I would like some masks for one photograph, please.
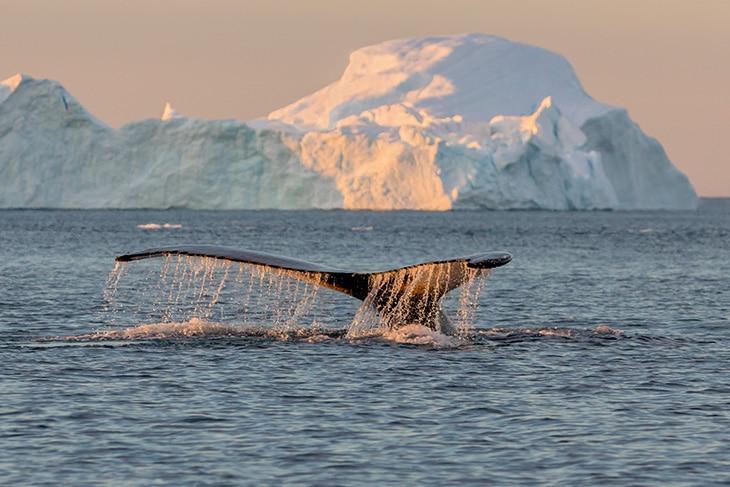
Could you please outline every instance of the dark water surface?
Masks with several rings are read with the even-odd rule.
[[[730,472],[730,200],[706,200],[697,212],[381,212],[0,211],[0,485],[729,485]],[[358,303],[320,291],[319,325],[244,321],[229,309],[217,319],[177,321],[163,318],[160,261],[126,269],[113,293],[106,284],[117,254],[160,245],[186,243],[223,245],[271,252],[354,270],[377,270],[496,249],[513,253],[513,263],[493,271],[482,290],[469,333],[457,340],[439,336],[351,338],[345,335]],[[244,293],[247,284],[231,276],[224,287],[229,294]],[[281,309],[284,289],[272,294],[271,310]]]

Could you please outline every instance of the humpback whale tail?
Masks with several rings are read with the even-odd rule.
[[[258,252],[216,246],[184,245],[150,249],[139,252],[116,256],[116,261],[121,262],[176,255],[205,257],[242,263],[263,268],[347,294],[363,301],[364,307],[376,310],[386,327],[395,328],[407,324],[417,323],[446,334],[453,334],[457,331],[442,311],[441,303],[447,293],[480,275],[488,274],[491,269],[510,263],[512,256],[505,252],[492,252],[454,259],[424,263],[380,272],[349,272],[319,264]]]

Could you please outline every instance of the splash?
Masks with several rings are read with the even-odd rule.
[[[390,330],[383,332],[382,336],[384,339],[403,344],[409,344],[425,346],[442,349],[459,348],[469,343],[468,337],[464,335],[460,337],[454,337],[445,335],[422,325],[414,324],[410,324],[397,329]]]
[[[109,276],[104,296],[106,301],[104,321],[114,328],[136,329],[142,335],[153,333],[153,329],[139,329],[139,323],[152,323],[156,325],[185,324],[183,330],[167,326],[165,333],[196,333],[196,325],[203,323],[217,323],[230,333],[230,327],[259,327],[285,334],[310,333],[313,329],[347,329],[347,337],[386,336],[396,340],[428,340],[424,338],[414,339],[411,332],[416,328],[405,328],[404,335],[390,333],[408,325],[438,324],[437,329],[449,335],[464,336],[472,330],[474,310],[489,270],[468,268],[467,261],[436,263],[367,275],[369,289],[362,302],[350,296],[330,291],[325,288],[337,289],[327,273],[302,271],[201,256],[169,255],[162,259],[118,263]],[[446,316],[445,309],[454,319],[453,324]],[[459,285],[458,290],[446,295]]]
[[[118,263],[109,276],[105,293],[107,322],[117,325],[130,325],[136,322],[175,323],[188,323],[195,319],[204,321],[228,324],[249,325],[253,324],[275,328],[298,327],[306,316],[311,326],[320,322],[316,317],[308,316],[317,298],[319,285],[292,278],[285,270],[275,270],[204,257],[175,256],[148,265],[138,264]]]
[[[370,291],[360,307],[350,327],[350,335],[357,336],[385,332],[396,329],[404,325],[435,323],[441,331],[451,335],[463,335],[469,332],[472,328],[474,310],[485,281],[489,274],[489,270],[470,269],[466,264],[436,265],[405,269],[374,275]],[[460,283],[456,296],[456,319],[452,324],[443,309],[445,294],[452,290],[456,282]]]

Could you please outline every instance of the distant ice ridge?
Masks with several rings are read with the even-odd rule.
[[[483,34],[391,41],[355,51],[341,79],[305,98],[250,123],[231,120],[212,121],[182,117],[167,103],[161,119],[140,120],[115,131],[94,118],[58,83],[17,75],[0,83],[0,207],[253,209],[260,208],[305,209],[314,208],[446,210],[453,208],[580,209],[695,208],[699,201],[687,178],[672,165],[659,143],[642,132],[624,110],[598,103],[585,93],[565,58],[542,49]]]

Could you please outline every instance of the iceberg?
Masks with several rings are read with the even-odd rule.
[[[453,209],[695,209],[700,201],[687,178],[671,164],[659,142],[645,135],[624,109],[601,104],[585,93],[569,63],[562,56],[542,49],[483,34],[464,35],[388,41],[353,52],[341,79],[256,121],[210,120],[181,116],[167,103],[161,118],[136,121],[114,130],[95,118],[57,82],[16,75],[0,83],[0,208],[84,208],[311,209],[315,208],[448,210]]]

